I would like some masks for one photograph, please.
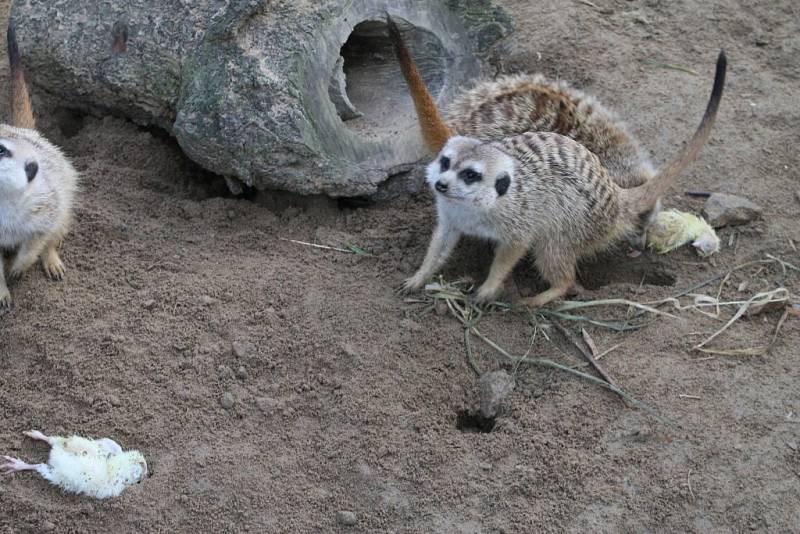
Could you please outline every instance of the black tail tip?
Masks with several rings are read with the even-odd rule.
[[[399,29],[396,24],[394,20],[391,16],[388,11],[385,11],[386,18],[386,22],[390,35],[399,33]]]
[[[718,55],[717,62],[717,69],[720,69],[725,70],[727,67],[727,57],[726,53],[724,49],[721,49]]]
[[[8,47],[9,55],[11,55],[13,49],[18,52],[18,47],[16,33],[16,28],[13,20],[9,19],[8,23],[7,32],[7,43]]]

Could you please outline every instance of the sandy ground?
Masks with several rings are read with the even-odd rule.
[[[689,349],[723,324],[688,310],[635,332],[615,333],[599,327],[586,327],[601,350],[621,344],[602,361],[621,386],[681,425],[669,428],[597,387],[561,372],[519,367],[516,388],[491,434],[458,430],[457,413],[474,407],[476,380],[465,360],[463,330],[448,313],[423,315],[392,292],[420,264],[434,219],[430,194],[362,208],[280,197],[257,202],[220,196],[219,182],[186,160],[172,141],[119,119],[41,113],[42,130],[72,156],[84,179],[76,226],[62,248],[69,275],[63,283],[48,282],[37,268],[11,288],[17,307],[0,318],[0,452],[42,461],[47,449],[20,436],[27,429],[111,437],[146,454],[154,476],[115,499],[101,502],[65,495],[32,474],[20,474],[0,480],[0,524],[3,532],[346,532],[787,532],[800,530],[800,320],[789,317],[771,353],[765,356],[708,358]],[[699,212],[703,202],[683,196],[687,189],[740,193],[765,207],[764,220],[736,230],[722,230],[723,250],[711,263],[686,250],[631,260],[621,253],[582,270],[594,297],[660,298],[766,252],[800,264],[790,240],[800,244],[798,181],[800,7],[795,1],[611,1],[583,2],[500,0],[518,20],[518,30],[498,67],[503,72],[539,70],[574,81],[619,111],[661,164],[691,135],[706,102],[716,51],[723,46],[729,54],[729,81],[713,139],[665,204]],[[483,318],[481,329],[517,355],[528,350],[532,329],[527,316],[508,312]],[[773,313],[738,323],[712,346],[732,348],[765,344],[780,316]],[[726,285],[723,297],[741,300],[781,282],[781,269],[770,266],[739,271]],[[486,276],[489,248],[466,241],[445,271],[447,278]],[[572,350],[538,336],[530,353],[573,365],[582,361]],[[319,250],[281,241],[280,237],[338,245],[350,241],[376,254],[373,258]],[[533,266],[524,263],[507,286],[510,293],[534,291]],[[472,341],[482,370],[504,366],[489,348]],[[652,66],[647,60],[688,66],[699,75]],[[337,525],[339,510],[356,512],[355,527]],[[800,280],[791,270],[782,283],[798,295]],[[219,404],[225,392],[236,399],[230,410]],[[595,317],[619,316],[619,309],[596,311]]]

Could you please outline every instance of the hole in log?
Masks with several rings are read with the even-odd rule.
[[[362,137],[379,140],[417,126],[417,120],[412,100],[389,39],[385,22],[370,20],[357,24],[341,49],[342,60],[337,64],[330,87],[329,93],[344,123]],[[395,18],[429,91],[437,100],[445,84],[447,73],[447,54],[440,40],[434,33],[411,25],[401,19]],[[341,66],[344,80],[336,80],[342,74],[337,70]],[[341,96],[342,88],[347,92]]]

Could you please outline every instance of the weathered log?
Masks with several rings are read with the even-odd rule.
[[[12,10],[29,79],[34,89],[62,106],[97,113],[112,112],[126,116],[141,124],[160,126],[174,135],[187,155],[207,169],[227,177],[233,190],[242,183],[261,189],[281,189],[297,193],[342,196],[371,195],[388,176],[403,171],[425,154],[410,99],[386,35],[385,12],[398,19],[428,85],[442,104],[479,75],[488,50],[511,30],[511,19],[487,0],[129,0],[125,2],[69,0],[15,0]]]

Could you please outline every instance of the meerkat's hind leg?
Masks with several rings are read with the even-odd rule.
[[[527,251],[527,247],[520,245],[501,244],[498,245],[489,274],[484,282],[478,289],[474,297],[476,302],[481,303],[488,303],[496,299],[502,290],[504,281],[514,267]]]
[[[574,282],[568,279],[566,279],[553,285],[547,290],[532,297],[528,297],[520,300],[517,304],[519,306],[525,306],[535,308],[542,307],[549,303],[566,295],[573,286]]]
[[[542,275],[550,284],[549,289],[535,296],[522,299],[516,304],[520,306],[541,307],[564,296],[575,287],[579,287],[576,274],[576,265],[577,259],[574,254],[568,253],[565,246],[549,250],[544,247],[537,247],[536,254],[536,265]]]
[[[47,242],[41,237],[37,237],[27,241],[20,245],[11,263],[9,271],[9,277],[13,279],[17,279],[29,268],[34,264],[41,254]]]
[[[43,269],[48,277],[52,280],[61,281],[66,273],[64,265],[60,258],[58,253],[59,239],[51,239],[46,245],[44,250],[41,254],[41,261]]]
[[[421,289],[424,285],[444,264],[460,239],[461,232],[449,225],[440,221],[437,225],[432,237],[424,260],[422,265],[413,276],[405,281],[401,289],[402,292],[408,292]]]

